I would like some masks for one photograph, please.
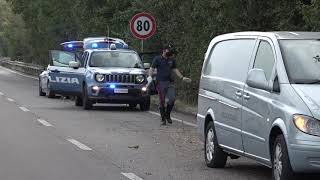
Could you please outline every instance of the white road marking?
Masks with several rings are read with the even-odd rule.
[[[74,139],[69,138],[69,139],[66,140],[68,141],[75,145],[82,150],[89,151],[93,150],[89,147],[78,141]]]
[[[14,102],[14,100],[10,98],[7,98],[8,101],[13,102]]]
[[[0,92],[0,96],[3,96],[5,94],[2,92]]]
[[[198,126],[196,124],[185,121],[175,118],[171,117],[172,120],[175,121],[182,123],[189,126],[196,127]],[[161,115],[159,113],[151,111],[148,111],[149,113],[160,117]]]
[[[44,120],[40,119],[36,120],[43,125],[48,127],[52,127],[54,125],[52,125],[48,122]]]
[[[131,180],[144,180],[133,173],[124,173],[122,172],[121,174]]]
[[[31,111],[30,110],[22,106],[20,107],[19,107],[22,111],[27,112]]]
[[[27,75],[13,70],[0,66],[0,68],[4,69],[8,71],[19,75],[25,77],[31,78],[37,80],[38,80],[38,78],[33,76]]]

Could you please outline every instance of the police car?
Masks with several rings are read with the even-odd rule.
[[[118,49],[116,44],[111,43],[109,47],[88,49],[84,51],[82,58],[84,64],[81,64],[74,53],[62,51],[57,51],[51,52],[52,65],[49,66],[49,89],[54,93],[64,95],[72,95],[76,97],[75,104],[77,106],[83,106],[84,109],[91,109],[95,103],[106,103],[129,104],[130,107],[135,107],[139,104],[141,110],[149,110],[150,106],[150,96],[147,89],[146,73],[145,68],[149,68],[151,64],[143,64],[137,52],[125,48]],[[64,65],[68,62],[68,66]]]
[[[54,91],[50,90],[49,85],[50,85],[49,80],[49,67],[53,65],[54,66],[68,67],[69,65],[69,60],[66,56],[65,58],[62,57],[60,61],[55,61],[48,65],[47,69],[42,72],[39,76],[39,96],[46,96],[49,98],[54,98],[56,95]],[[62,50],[66,52],[71,52],[71,55],[70,53],[68,54],[73,56],[73,52],[79,61],[80,59],[80,63],[83,63],[79,57],[81,57],[83,52],[83,41],[67,41],[69,42],[64,42],[60,44]],[[52,58],[52,54],[58,53],[55,51],[51,51],[50,54]]]
[[[128,44],[123,40],[118,38],[108,37],[88,37],[90,38],[85,38],[83,41],[83,47],[85,50],[88,49],[93,49],[110,48],[111,43],[112,44],[115,44],[117,49],[128,49]]]

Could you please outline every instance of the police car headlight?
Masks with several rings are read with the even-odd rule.
[[[96,74],[95,77],[96,81],[101,82],[103,82],[105,80],[105,76],[102,74]]]
[[[136,82],[139,83],[143,83],[145,79],[146,78],[142,75],[137,75],[136,78]]]

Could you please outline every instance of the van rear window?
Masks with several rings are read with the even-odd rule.
[[[210,55],[206,66],[204,70],[204,75],[226,78],[237,81],[245,82],[246,79],[251,57],[255,44],[256,39],[237,39],[235,40],[228,40],[220,42],[214,46],[213,50],[212,50]]]

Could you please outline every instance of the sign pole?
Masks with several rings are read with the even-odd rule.
[[[144,40],[141,40],[141,51],[143,54],[144,50]]]

